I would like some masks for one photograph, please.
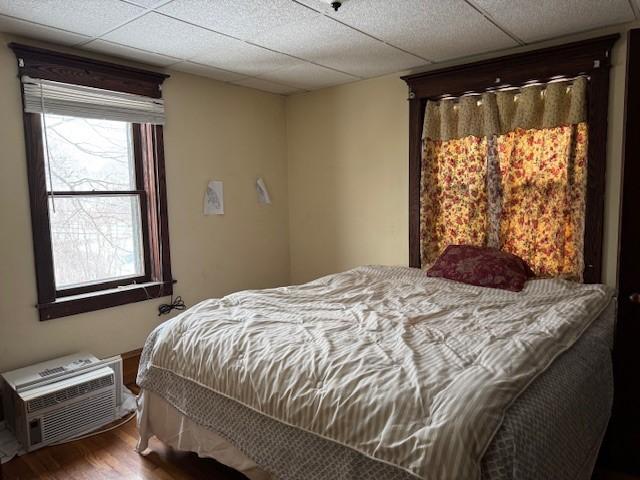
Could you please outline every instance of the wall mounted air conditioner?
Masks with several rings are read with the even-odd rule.
[[[59,358],[2,374],[2,400],[6,424],[26,451],[30,451],[90,432],[116,419],[116,410],[122,400],[122,362],[119,356],[104,360],[100,360],[88,353],[80,353]]]

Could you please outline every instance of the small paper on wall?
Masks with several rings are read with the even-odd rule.
[[[258,202],[261,204],[271,204],[270,196],[266,186],[262,178],[258,177],[256,184],[256,188],[258,196]]]
[[[204,197],[204,215],[220,215],[224,214],[223,184],[221,181],[209,181]]]

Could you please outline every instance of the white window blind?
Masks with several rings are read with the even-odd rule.
[[[164,105],[163,100],[139,95],[40,79],[34,79],[24,75],[22,79],[24,90],[24,104],[25,112],[34,113],[48,113],[52,114],[138,123],[164,124]]]

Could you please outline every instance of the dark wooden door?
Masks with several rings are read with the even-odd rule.
[[[607,456],[610,467],[630,473],[640,474],[640,28],[629,32],[628,46],[623,176],[619,262],[618,269],[619,273],[618,320],[614,352],[615,394],[613,415],[606,445]]]

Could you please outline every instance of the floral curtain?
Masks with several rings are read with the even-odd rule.
[[[460,139],[429,141],[425,143],[425,157],[430,161],[424,162],[422,176],[422,197],[425,201],[421,205],[421,229],[423,264],[425,259],[429,262],[434,261],[448,244],[460,244],[483,245],[487,243],[487,219],[486,160],[487,139],[483,137],[468,136]]]
[[[427,103],[423,135],[423,154],[421,188],[421,254],[423,267],[430,265],[449,244],[489,245],[522,256],[538,276],[559,276],[580,280],[582,275],[588,129],[586,122],[586,78],[581,77],[574,80],[531,85],[518,89],[485,93]]]

